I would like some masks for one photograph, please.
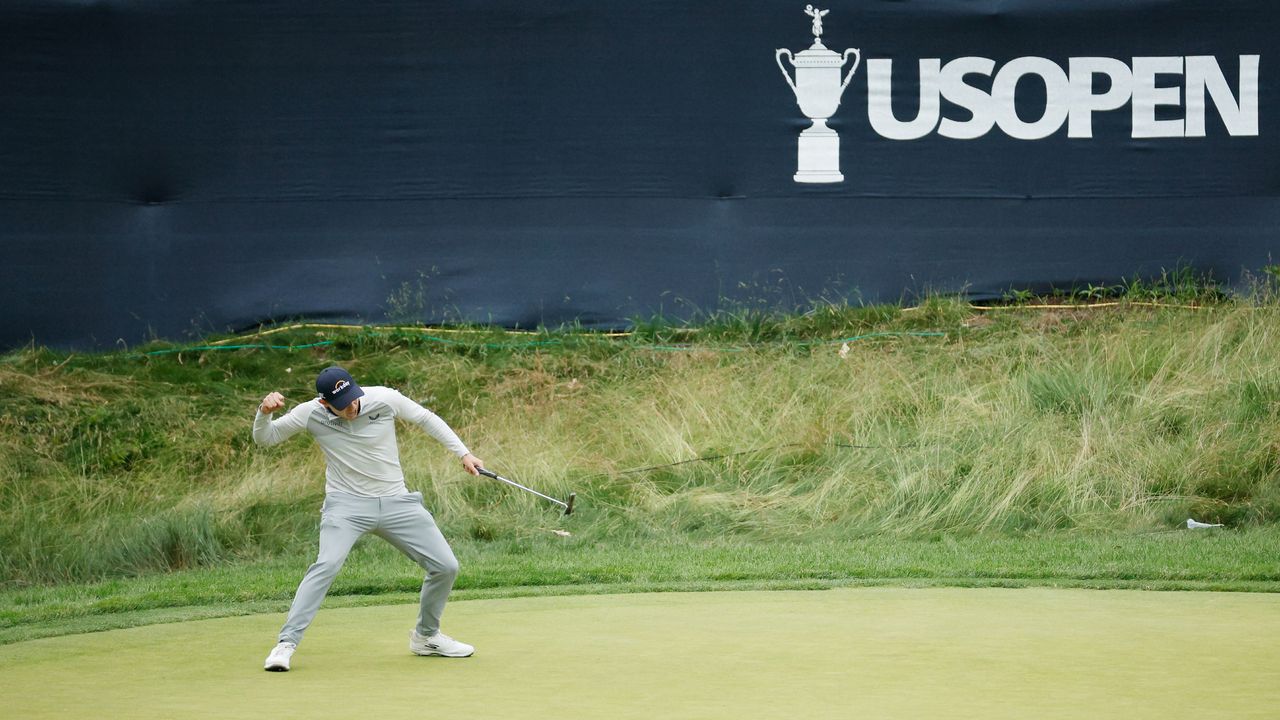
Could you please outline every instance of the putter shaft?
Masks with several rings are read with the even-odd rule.
[[[565,502],[549,496],[492,472],[479,466],[477,470],[480,474],[510,485],[535,495],[558,505],[565,509],[565,515],[571,514],[575,495],[571,493],[569,497],[569,502]]]

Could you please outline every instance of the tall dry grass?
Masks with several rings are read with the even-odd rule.
[[[199,352],[188,355],[72,357],[30,348],[0,362],[0,581],[80,580],[311,548],[323,483],[323,460],[305,437],[273,449],[254,448],[248,437],[253,405],[270,389],[303,400],[315,371],[333,362],[345,363],[365,384],[392,384],[440,413],[493,469],[553,495],[579,494],[574,534],[603,544],[670,536],[696,540],[736,533],[773,541],[857,535],[1161,528],[1191,517],[1238,526],[1280,520],[1280,344],[1276,304],[1233,303],[1197,311],[1133,307],[1105,310],[1007,310],[979,313],[958,302],[935,300],[918,312],[829,308],[778,327],[758,318],[697,330],[614,341],[571,332],[534,341],[487,331],[446,345],[366,334],[307,352]],[[515,537],[559,522],[544,502],[488,480],[468,477],[438,444],[406,427],[400,437],[409,486],[420,490],[450,536],[468,543]],[[947,336],[884,335],[842,343],[842,336],[944,330]],[[676,349],[664,344],[677,335],[693,343]]]

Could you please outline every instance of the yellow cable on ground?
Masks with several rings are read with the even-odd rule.
[[[976,311],[1014,310],[1082,309],[1093,309],[1123,306],[1138,306],[1164,308],[1199,310],[1213,309],[1214,306],[1188,305],[1131,301],[1114,301],[1108,302],[1085,304],[1054,304],[1032,305],[1008,305],[982,306],[966,303],[967,307]],[[921,306],[905,308],[901,311],[906,312],[920,310]]]
[[[207,344],[214,346],[241,341],[247,337],[261,337],[292,330],[328,329],[349,331],[356,330],[375,330],[440,334],[447,333],[475,333],[475,329],[462,329],[438,327],[393,325],[365,325],[303,322],[296,323],[212,342]],[[966,303],[969,309],[982,312],[1004,310],[1095,309],[1122,306],[1121,305],[1196,310],[1212,309],[1213,306],[1188,305],[1147,302],[1129,302],[1113,301],[1108,302],[1085,304],[1019,305],[982,306]],[[628,331],[613,331],[597,334],[602,337],[625,337],[635,334]],[[538,335],[537,331],[521,330],[503,330],[507,334]],[[920,310],[921,306],[902,308],[902,313]],[[682,332],[696,331],[700,328],[682,328]]]
[[[294,323],[285,326],[244,334],[218,341],[207,343],[214,346],[242,341],[246,338],[256,338],[292,330],[328,329],[349,331],[374,330],[440,334],[453,333],[475,333],[475,329],[465,329],[419,326],[385,325],[367,325],[320,323]],[[504,334],[538,335],[536,331],[520,330],[504,330]],[[631,335],[631,332],[616,332],[600,333],[603,337],[623,337]]]

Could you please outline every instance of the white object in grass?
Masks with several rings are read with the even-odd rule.
[[[1189,517],[1186,522],[1187,529],[1195,529],[1206,528],[1223,527],[1223,524],[1212,524],[1199,522]]]

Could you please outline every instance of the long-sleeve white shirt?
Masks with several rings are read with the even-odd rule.
[[[381,497],[407,493],[399,458],[394,421],[397,416],[416,424],[461,458],[470,452],[450,427],[435,414],[390,387],[365,386],[357,418],[348,421],[336,416],[315,399],[300,404],[278,419],[258,411],[253,424],[253,438],[258,444],[268,446],[277,444],[305,429],[313,435],[326,457],[326,492],[337,491],[367,497]]]

